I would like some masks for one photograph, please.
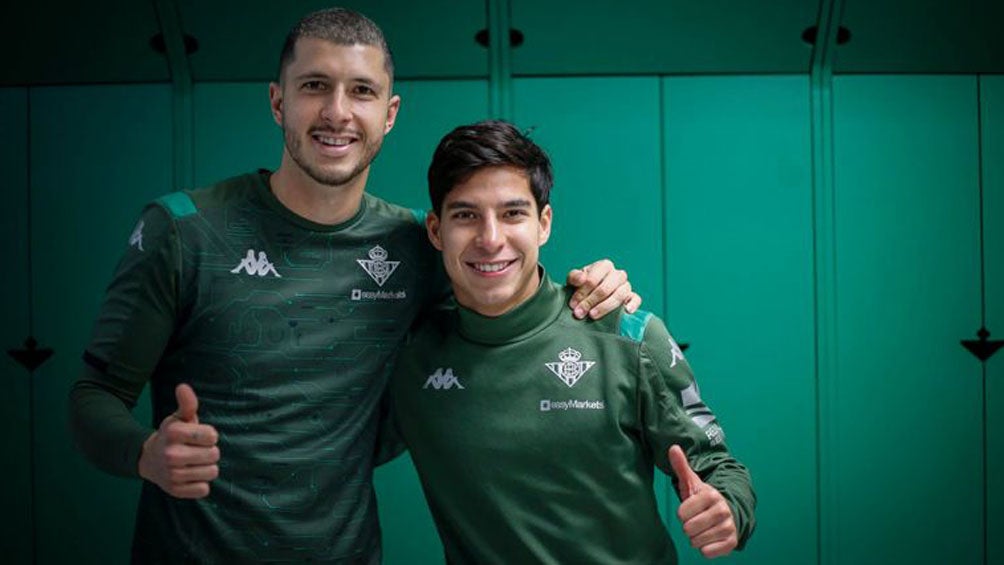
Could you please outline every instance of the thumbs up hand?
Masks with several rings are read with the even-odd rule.
[[[689,538],[692,546],[700,550],[705,557],[712,558],[728,555],[737,547],[738,541],[737,531],[731,510],[723,495],[714,487],[703,482],[690,466],[685,454],[678,445],[673,445],[669,450],[668,455],[671,466],[678,480],[678,492],[681,502],[678,511],[678,516],[685,532]]]
[[[209,482],[215,479],[219,472],[217,464],[221,456],[217,445],[218,433],[211,425],[198,424],[198,399],[192,388],[186,384],[179,384],[175,391],[178,409],[162,421],[159,427],[144,443],[138,464],[139,476],[156,484],[167,493],[178,498],[203,498],[209,494]]]

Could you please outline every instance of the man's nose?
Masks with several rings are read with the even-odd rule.
[[[481,223],[476,242],[479,246],[485,249],[492,250],[497,249],[503,242],[503,236],[499,224],[494,217],[489,216]]]
[[[335,123],[347,121],[351,118],[351,101],[346,94],[336,90],[331,95],[322,109],[321,115],[323,119]]]

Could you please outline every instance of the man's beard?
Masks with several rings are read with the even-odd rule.
[[[367,143],[363,148],[363,152],[356,166],[347,172],[339,171],[329,171],[308,161],[304,154],[302,140],[294,133],[284,127],[284,137],[287,150],[293,160],[311,179],[320,184],[332,187],[344,186],[355,179],[366,170],[378,154],[382,144],[382,139],[374,144]]]

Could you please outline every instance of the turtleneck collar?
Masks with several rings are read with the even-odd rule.
[[[543,268],[539,266],[541,282],[535,294],[529,299],[508,312],[496,317],[485,316],[462,306],[458,306],[459,320],[459,333],[468,340],[488,345],[499,345],[524,340],[543,330],[555,320],[565,307],[566,293],[547,276]]]

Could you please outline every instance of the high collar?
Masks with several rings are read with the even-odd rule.
[[[555,320],[565,307],[566,293],[547,276],[542,267],[540,267],[541,282],[535,294],[529,299],[508,312],[496,317],[488,317],[462,306],[458,306],[459,320],[459,333],[468,340],[488,345],[498,345],[520,341],[528,338],[543,330]]]

